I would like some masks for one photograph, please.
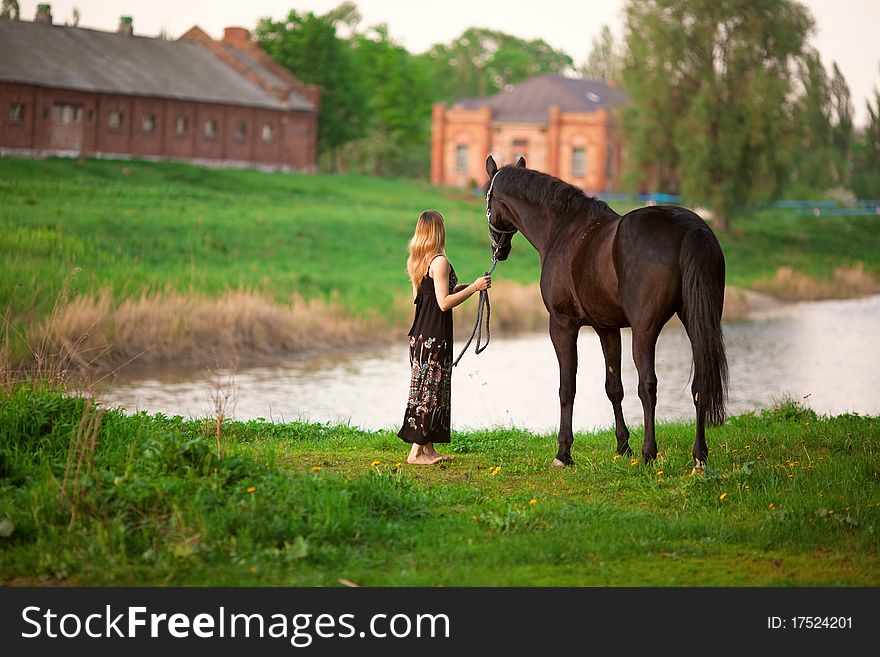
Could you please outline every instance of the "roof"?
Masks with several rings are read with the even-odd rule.
[[[289,81],[282,78],[244,50],[228,44],[223,44],[223,48],[241,64],[264,81],[271,87],[282,88],[289,86]],[[295,110],[315,110],[315,105],[292,89],[287,96],[287,108]]]
[[[549,119],[549,108],[554,105],[564,112],[591,112],[600,109],[609,109],[626,101],[628,97],[625,93],[600,81],[571,78],[555,74],[544,74],[528,80],[488,98],[468,98],[457,101],[456,106],[472,109],[488,106],[492,109],[493,120],[500,121],[531,123],[547,123]]]
[[[0,20],[0,81],[95,92],[177,99],[274,109],[314,109],[313,105],[299,95],[292,99],[297,105],[286,104],[224,63],[205,48],[191,41],[173,41],[79,28],[22,21]]]

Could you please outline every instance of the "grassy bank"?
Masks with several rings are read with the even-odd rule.
[[[691,425],[660,426],[661,459],[649,466],[614,456],[611,432],[576,435],[574,468],[560,471],[547,467],[554,451],[553,438],[507,429],[454,435],[451,449],[457,460],[442,467],[417,468],[402,464],[406,447],[390,432],[365,433],[345,426],[227,422],[222,425],[223,460],[216,459],[216,421],[107,412],[97,418],[82,399],[28,386],[0,393],[0,581],[7,584],[200,585],[339,585],[340,578],[365,585],[879,585],[880,574],[880,488],[878,484],[880,420],[853,415],[825,418],[789,403],[759,415],[738,416],[710,434],[710,474],[690,477]]]
[[[409,289],[403,266],[408,239],[420,210],[432,207],[443,210],[448,222],[448,249],[462,278],[471,279],[488,265],[489,256],[482,198],[467,192],[434,187],[423,183],[352,176],[267,174],[253,171],[203,169],[181,164],[107,161],[0,159],[0,299],[15,329],[11,339],[13,356],[25,359],[47,333],[54,349],[84,348],[86,361],[113,343],[105,364],[114,366],[135,356],[148,363],[192,351],[193,344],[218,354],[237,347],[249,354],[276,344],[289,351],[310,347],[310,341],[283,327],[307,323],[312,312],[320,316],[319,327],[332,326],[332,340],[370,339],[385,330],[399,330],[410,319]],[[880,221],[873,217],[818,218],[768,210],[740,220],[732,233],[721,236],[727,260],[729,285],[773,292],[814,288],[823,281],[840,279],[841,283],[823,295],[846,295],[856,277],[860,291],[872,291],[880,274]],[[493,295],[499,327],[531,326],[542,312],[534,289],[539,273],[537,254],[522,237],[516,237],[511,259],[498,267]],[[73,303],[52,315],[66,282]],[[862,275],[834,274],[837,269],[854,267],[863,262]],[[472,320],[473,308],[461,308],[462,326]],[[795,273],[776,281],[781,266]],[[537,310],[519,312],[526,301]],[[212,343],[212,335],[232,336]]]

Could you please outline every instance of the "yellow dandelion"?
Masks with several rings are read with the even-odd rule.
[[[532,498],[529,503],[531,505],[536,505],[537,503],[537,499],[533,498]]]
[[[726,491],[719,496],[719,500],[723,501],[727,496],[728,495]]]
[[[633,466],[637,465],[638,464],[638,460],[636,459],[631,459],[631,461],[630,465]]]
[[[490,474],[491,476],[495,476],[500,473],[501,469],[501,466],[496,466],[491,470]]]
[[[251,494],[255,493],[256,489],[255,485],[247,488],[247,492],[250,494]]]
[[[402,464],[403,463],[399,462],[395,464],[394,463],[394,468],[400,468]]]
[[[771,510],[774,510],[776,507],[776,505],[772,502],[768,504],[768,508]]]
[[[379,460],[373,460],[370,464],[371,467],[373,467],[377,466],[382,462]]]
[[[257,567],[255,566],[253,566],[249,569],[251,574],[256,574],[257,572]]]
[[[314,472],[317,472],[321,470],[322,469],[321,466],[314,466],[310,469]]]
[[[660,475],[664,474],[664,470],[659,470],[655,473],[658,475]]]

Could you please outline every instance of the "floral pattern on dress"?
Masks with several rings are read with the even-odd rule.
[[[449,431],[451,404],[451,386],[452,366],[448,341],[432,337],[426,338],[420,335],[413,339],[411,351],[411,379],[407,405],[407,425],[417,430],[424,436],[438,432]]]

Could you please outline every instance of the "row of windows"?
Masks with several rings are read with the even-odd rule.
[[[57,123],[64,125],[75,124],[81,121],[82,105],[63,103],[55,103],[53,107],[54,118]],[[108,113],[108,128],[113,131],[121,130],[124,122],[124,112],[115,110]],[[12,103],[9,110],[9,121],[19,123],[25,121],[25,105],[21,103]],[[151,113],[145,113],[142,117],[141,125],[142,131],[146,134],[152,134],[156,128],[156,116]],[[218,122],[214,119],[207,119],[203,126],[204,136],[209,139],[215,139],[218,134]],[[188,116],[178,116],[175,122],[175,134],[179,136],[186,135],[190,129]],[[235,126],[233,133],[235,140],[244,141],[247,135],[247,123],[239,121]],[[272,142],[274,138],[274,128],[272,124],[267,123],[262,126],[261,133],[262,140],[267,143]],[[94,111],[89,109],[88,118],[89,122],[94,121]],[[48,111],[44,111],[44,118],[48,118]]]
[[[571,158],[571,163],[572,177],[578,178],[582,178],[586,176],[586,149],[582,147],[576,147],[572,149]],[[468,173],[469,149],[467,145],[460,145],[456,147],[455,169],[457,173],[464,174]],[[525,149],[527,146],[527,140],[514,140],[513,145],[519,149]],[[521,154],[524,156],[524,151],[518,151],[513,159],[517,161]]]

